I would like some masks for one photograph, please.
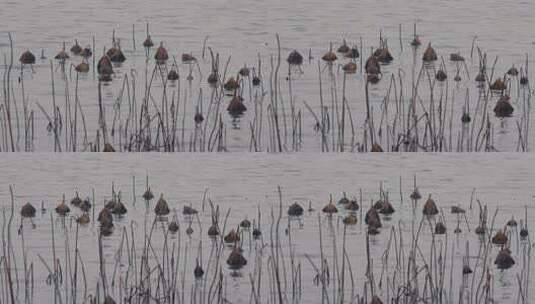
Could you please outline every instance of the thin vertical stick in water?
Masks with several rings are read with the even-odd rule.
[[[132,24],[132,40],[133,50],[136,51],[135,33],[135,24]]]
[[[403,52],[403,48],[402,35],[402,26],[403,25],[399,24],[399,40],[400,44],[401,52]]]
[[[133,175],[132,189],[133,193],[133,204],[134,208],[136,204],[136,195],[135,186],[136,182],[135,175]]]

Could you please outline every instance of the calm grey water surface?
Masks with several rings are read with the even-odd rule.
[[[307,101],[315,112],[319,113],[318,80],[316,60],[329,48],[329,42],[334,42],[336,47],[344,37],[352,44],[362,39],[366,59],[371,47],[377,47],[379,32],[386,37],[395,60],[393,64],[384,67],[384,80],[371,88],[370,96],[376,122],[380,116],[382,101],[386,94],[391,73],[404,75],[405,105],[408,101],[413,55],[408,44],[412,38],[412,24],[416,22],[424,43],[432,42],[440,55],[445,57],[449,74],[449,85],[439,85],[435,90],[435,98],[447,90],[450,100],[455,95],[452,133],[453,151],[462,128],[460,121],[466,88],[470,89],[470,110],[474,111],[478,91],[473,80],[477,72],[478,62],[476,54],[470,59],[472,40],[477,36],[476,45],[488,53],[489,69],[498,55],[495,76],[502,76],[511,65],[520,67],[533,49],[532,16],[535,11],[535,3],[528,1],[454,1],[388,0],[379,2],[374,0],[356,1],[343,0],[327,1],[308,0],[286,1],[281,0],[257,1],[236,0],[170,1],[7,1],[3,3],[0,18],[3,24],[0,40],[0,53],[7,54],[9,50],[8,31],[14,34],[15,60],[22,51],[30,48],[38,58],[42,48],[48,58],[52,58],[63,42],[67,42],[68,49],[76,37],[82,45],[90,44],[95,35],[97,54],[106,46],[110,48],[113,29],[120,41],[128,61],[116,69],[116,76],[112,84],[104,88],[104,104],[107,120],[110,126],[124,75],[132,69],[137,69],[138,99],[141,94],[145,58],[141,43],[145,37],[145,22],[151,23],[151,33],[155,42],[164,41],[169,51],[179,59],[182,53],[191,53],[200,59],[204,37],[209,36],[207,45],[220,53],[222,63],[231,55],[229,74],[233,74],[245,64],[251,66],[256,65],[258,54],[263,62],[264,87],[268,87],[270,56],[276,53],[275,33],[280,33],[283,60],[292,49],[298,49],[306,58],[309,48],[315,59],[303,66],[303,75],[294,75],[293,94],[297,109],[303,113],[303,141],[299,151],[321,151],[321,137],[313,131],[314,120],[302,102]],[[35,103],[39,102],[50,114],[52,109],[49,60],[38,60],[35,74],[25,73],[25,85],[30,107],[36,111],[36,135],[34,151],[51,151],[55,148],[53,138],[45,129],[47,122]],[[206,78],[210,70],[210,60],[200,60],[202,76],[193,68],[193,82],[189,85],[185,79],[190,69],[189,65],[180,64],[182,97],[187,89],[186,141],[193,131],[193,114],[199,95],[199,88],[203,88],[204,112],[209,102],[210,90],[206,84]],[[524,112],[523,101],[525,91],[519,93],[513,80],[512,99],[515,110],[514,116],[503,120],[492,118],[494,137],[493,146],[500,151],[517,151],[517,123]],[[248,111],[237,124],[227,115],[223,115],[227,128],[227,147],[229,151],[249,151],[249,123],[253,120],[251,95],[247,91],[244,95]],[[90,141],[94,142],[98,116],[96,81],[92,74],[82,77],[79,86],[80,101],[87,117]],[[347,98],[356,124],[356,141],[362,141],[365,112],[363,75],[348,76]],[[451,81],[457,67],[447,60],[451,52],[459,52],[466,57],[471,77],[461,73],[463,80],[458,86]],[[60,70],[56,69],[56,93],[60,109],[64,115],[65,82],[61,80]],[[288,105],[288,83],[283,81],[281,96]],[[161,99],[161,86],[156,83],[153,93],[157,102]],[[324,96],[330,100],[327,82],[328,74],[324,73]],[[429,97],[425,90],[426,84],[422,84],[421,97],[427,106]],[[132,24],[135,24],[136,51],[133,50]],[[400,23],[402,27],[403,52],[398,41]],[[337,75],[338,94],[341,95],[342,75]],[[69,85],[71,101],[74,90],[74,79],[70,78]],[[418,72],[422,49],[415,54]],[[15,84],[16,98],[20,101],[20,84]],[[487,107],[491,112],[497,98],[493,97]],[[24,150],[23,139],[18,138],[18,148]],[[263,138],[262,150],[267,151],[267,138]],[[387,143],[384,136],[380,143],[386,149]],[[119,146],[118,138],[112,138],[113,145]],[[285,149],[292,150],[291,143],[286,142]],[[71,62],[76,64],[81,60],[75,57]],[[530,142],[535,132],[528,132]],[[267,96],[264,101],[264,110],[268,102]],[[287,68],[283,63],[283,75]]]
[[[423,196],[432,194],[439,207],[443,209],[448,230],[458,225],[456,217],[448,212],[451,205],[459,205],[467,210],[471,231],[461,222],[462,233],[457,236],[450,234],[447,264],[453,247],[454,255],[454,295],[459,290],[462,257],[465,253],[465,241],[470,241],[471,256],[476,256],[479,241],[473,230],[479,213],[475,199],[489,206],[489,214],[494,214],[495,208],[499,207],[495,228],[501,228],[512,215],[518,220],[524,217],[524,206],[528,206],[529,232],[533,231],[533,202],[535,193],[531,184],[535,177],[534,158],[529,155],[507,154],[451,154],[447,155],[421,154],[393,155],[386,159],[376,155],[358,155],[344,154],[325,156],[307,153],[289,154],[283,158],[268,154],[135,154],[119,155],[97,154],[6,154],[0,162],[0,200],[5,208],[9,206],[9,185],[13,185],[17,212],[23,203],[28,201],[39,207],[42,200],[47,211],[35,218],[36,230],[26,221],[24,230],[29,259],[34,262],[38,297],[52,300],[52,288],[43,284],[48,274],[36,255],[40,254],[49,261],[51,257],[50,214],[63,193],[70,199],[76,189],[82,197],[89,196],[94,188],[97,211],[101,209],[103,201],[110,198],[112,182],[121,193],[129,211],[124,218],[116,220],[115,234],[103,240],[108,275],[111,276],[120,239],[120,227],[129,227],[131,221],[136,222],[136,235],[141,238],[145,208],[141,198],[145,186],[145,174],[149,175],[149,183],[155,194],[164,193],[171,207],[177,210],[182,228],[189,226],[188,222],[180,213],[183,206],[190,205],[201,210],[204,191],[208,188],[207,196],[225,211],[232,208],[228,225],[233,228],[244,218],[255,219],[259,207],[263,215],[262,229],[267,238],[270,223],[269,216],[271,208],[277,208],[278,201],[277,186],[281,185],[284,210],[295,200],[306,207],[309,201],[319,211],[328,201],[330,193],[337,201],[344,190],[349,197],[357,197],[362,189],[364,203],[377,200],[380,183],[388,193],[396,211],[391,220],[385,220],[381,234],[372,238],[371,253],[375,258],[384,254],[391,226],[401,226],[408,239],[412,220],[420,221],[420,203],[414,217],[408,196],[412,190],[412,175],[417,175],[418,185]],[[292,221],[295,254],[303,268],[303,301],[316,302],[321,293],[313,283],[313,270],[303,254],[308,253],[316,263],[319,259],[317,212],[305,213],[301,228],[297,222]],[[509,303],[517,298],[516,276],[522,269],[518,241],[514,236],[511,247],[518,264],[505,272],[490,267],[494,279],[494,297],[497,302]],[[96,250],[98,228],[90,224],[80,229],[80,249],[87,268],[90,290],[94,290],[98,277],[98,256]],[[365,227],[359,224],[348,229],[348,251],[355,274],[356,285],[359,291],[364,282],[365,262],[360,257],[365,256]],[[241,276],[232,276],[230,271],[225,271],[228,287],[228,300],[233,303],[248,303],[250,287],[248,276],[254,255],[246,243],[244,253],[251,263],[240,272]],[[204,228],[201,232],[197,223],[192,225],[194,232],[191,239],[182,234],[182,246],[189,245],[186,291],[193,281],[193,261],[199,240],[203,240],[204,254],[208,255],[210,244],[205,234],[211,218],[208,209],[199,215]],[[322,215],[326,254],[332,256],[332,232],[336,233],[340,242],[342,230],[340,219],[346,214],[343,210],[330,222]],[[63,260],[64,231],[56,220],[56,245]],[[430,232],[425,228],[421,238],[422,251],[428,255]],[[158,232],[154,238],[154,246],[161,249],[161,237]],[[378,258],[374,264],[377,277],[381,271],[381,264]],[[20,250],[20,237],[14,239],[16,250]],[[475,188],[474,205],[470,211],[471,195]],[[136,204],[133,195],[133,176],[135,176]],[[491,254],[491,264],[498,249],[494,247]],[[69,229],[71,243],[74,238],[74,229]],[[287,237],[282,239],[283,247],[287,250]],[[126,271],[124,259],[120,270]],[[381,290],[381,296],[386,297],[386,290]],[[17,214],[14,223],[20,222]],[[73,220],[68,216],[67,225]]]

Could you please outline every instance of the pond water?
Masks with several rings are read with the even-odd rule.
[[[162,102],[167,95],[168,105],[180,96],[176,127],[165,127],[176,141],[166,150],[181,151],[199,150],[254,151],[326,151],[314,115],[321,117],[318,61],[332,42],[336,49],[345,38],[349,45],[362,45],[362,58],[368,58],[371,48],[379,47],[379,35],[386,39],[395,61],[382,67],[383,78],[378,84],[370,86],[370,103],[376,141],[385,150],[392,150],[407,122],[394,119],[397,113],[407,113],[410,105],[411,87],[421,68],[421,55],[427,42],[432,42],[439,55],[444,57],[448,78],[446,83],[435,83],[432,107],[426,72],[418,86],[417,117],[422,118],[417,129],[419,135],[418,146],[410,150],[437,150],[444,151],[489,150],[506,151],[529,150],[529,146],[519,144],[519,137],[532,142],[529,105],[530,87],[518,85],[519,77],[513,77],[509,83],[514,115],[503,119],[494,117],[493,108],[499,96],[491,96],[486,107],[477,104],[480,92],[474,80],[479,68],[478,47],[487,54],[487,77],[502,77],[511,66],[526,69],[526,56],[532,51],[535,39],[530,31],[535,4],[528,1],[425,1],[415,0],[359,1],[337,0],[328,2],[313,0],[283,1],[206,0],[200,1],[161,1],[156,4],[148,1],[62,1],[47,0],[38,2],[22,1],[6,1],[0,13],[3,24],[0,40],[0,51],[9,63],[9,41],[7,32],[12,32],[15,61],[24,50],[30,49],[37,57],[33,74],[27,67],[23,75],[23,83],[19,82],[20,68],[17,61],[12,74],[12,92],[17,104],[12,110],[13,146],[5,123],[2,129],[1,150],[40,151],[90,150],[89,143],[110,142],[116,150],[164,150],[161,136],[157,142],[158,124],[153,120],[149,148],[124,147],[135,132],[135,123],[127,121],[130,101],[136,100],[137,118],[146,92],[145,85],[154,68],[153,47],[147,67],[145,51],[141,44],[145,37],[145,24],[150,22],[150,32],[155,44],[163,40],[170,54],[177,57],[181,84],[170,83],[164,95],[161,81],[157,76],[152,85],[149,111],[155,120],[158,107],[165,114]],[[346,93],[348,113],[341,114],[344,76],[339,67],[349,60],[340,58],[334,66],[332,77],[322,61],[323,98],[331,126],[325,128],[328,150],[356,151],[366,141],[365,151],[371,149],[370,134],[364,140],[366,127],[365,78],[361,72],[361,61],[357,59],[358,73],[346,77]],[[58,143],[47,126],[49,122],[37,103],[53,118],[53,107],[50,62],[65,41],[68,50],[76,38],[82,46],[91,45],[94,36],[97,60],[105,47],[110,48],[113,30],[127,59],[121,66],[116,66],[113,82],[103,86],[102,101],[108,135],[97,137],[99,126],[98,81],[93,71],[80,77],[77,91],[87,130],[87,139],[78,113],[75,109],[76,73],[67,71],[65,76],[54,59],[55,99],[61,124],[58,128]],[[220,54],[220,74],[229,59],[229,67],[225,77],[234,76],[243,65],[258,68],[257,58],[261,58],[262,87],[251,87],[248,80],[244,81],[242,96],[248,110],[237,120],[224,111],[231,97],[216,99],[209,114],[213,89],[205,82],[211,71],[211,59],[203,45],[207,36],[206,45]],[[279,73],[279,94],[272,94],[270,89],[271,59],[277,56],[276,32],[280,35],[282,64]],[[275,95],[282,106],[279,110],[281,146],[272,143],[274,128],[268,118],[268,106]],[[290,96],[286,57],[295,48],[305,57],[303,67],[292,72],[292,92]],[[28,105],[27,117],[33,109],[33,133],[26,132],[22,99],[22,83]],[[423,116],[427,112],[432,117],[433,137],[443,140],[443,144],[432,147]],[[469,127],[460,122],[468,88],[471,121]],[[414,22],[424,45],[414,52],[410,46]],[[180,63],[182,53],[190,53],[198,59],[198,65]],[[197,131],[193,117],[198,106],[206,120]],[[456,52],[464,56],[468,73],[463,65],[449,61],[449,55]],[[219,117],[213,108],[220,104],[222,126],[220,142],[216,146]],[[386,98],[391,76],[395,77],[398,86]],[[67,70],[81,61],[76,55],[66,62]],[[488,141],[484,141],[487,124],[481,120],[489,113]],[[126,74],[131,99],[122,91]],[[458,68],[462,79],[459,83],[452,81]],[[440,58],[429,75],[431,79],[440,65]],[[256,149],[250,142],[255,129]],[[76,131],[69,124],[77,117]],[[296,105],[293,117],[290,108],[291,102]],[[492,66],[497,56],[496,66],[492,74]],[[193,80],[186,80],[191,70]],[[40,59],[42,49],[46,59]],[[403,106],[398,108],[396,97]],[[305,100],[314,113],[305,106]]]
[[[441,282],[436,265],[443,266],[443,303],[473,303],[488,286],[490,303],[520,303],[520,292],[531,302],[533,281],[531,240],[519,238],[520,222],[527,222],[527,229],[533,236],[535,156],[506,152],[529,151],[535,135],[530,100],[533,89],[533,17],[535,1],[377,0],[186,0],[182,1],[96,0],[59,0],[25,1],[5,0],[0,8],[0,71],[3,83],[0,105],[0,151],[38,152],[3,154],[0,163],[0,221],[4,252],[10,213],[15,214],[11,224],[12,253],[0,261],[0,302],[10,302],[5,265],[11,266],[17,303],[25,302],[24,270],[32,267],[34,289],[29,303],[59,303],[49,271],[55,256],[62,275],[59,290],[63,302],[88,303],[98,292],[103,303],[98,213],[116,190],[129,212],[114,219],[114,233],[100,239],[109,293],[119,303],[126,303],[127,286],[140,286],[131,276],[140,274],[140,261],[148,230],[155,224],[148,256],[152,287],[158,286],[158,261],[178,277],[174,303],[208,303],[206,291],[221,271],[221,303],[251,303],[252,279],[261,278],[259,303],[278,303],[272,268],[273,254],[271,240],[281,198],[280,252],[285,271],[282,282],[283,302],[353,303],[358,296],[376,294],[386,302],[409,280],[413,292],[432,303],[425,266],[431,265],[432,283]],[[207,231],[213,221],[209,200],[220,208],[219,226],[226,233],[245,219],[261,224],[262,238],[254,241],[250,230],[242,229],[240,245],[248,264],[237,272],[225,264],[233,246],[208,238]],[[382,66],[381,82],[367,86],[362,64],[379,45],[382,37],[395,60]],[[235,93],[222,90],[220,85],[244,67],[260,76],[261,84],[253,87],[252,77],[242,77],[237,93],[248,110],[234,117],[225,110]],[[94,64],[112,44],[112,38],[119,42],[127,61],[115,66],[112,82],[99,82]],[[381,218],[383,226],[378,235],[368,235],[363,215],[381,196],[381,188],[397,212]],[[64,194],[68,202],[76,191],[94,204],[89,214],[91,223],[78,227],[75,220],[83,213],[76,207],[63,219],[53,211]],[[83,59],[73,55],[63,66],[54,57],[64,43],[69,50],[75,40],[93,50],[88,74],[78,74],[72,69]],[[360,51],[356,74],[344,74],[342,66],[351,61],[338,52],[338,60],[330,66],[320,59],[331,47],[336,50],[344,39]],[[508,270],[499,270],[493,262],[501,248],[488,239],[499,229],[506,229],[514,265]],[[338,213],[329,217],[320,211],[332,199],[336,203],[344,194],[360,203],[356,226],[342,224],[349,212],[338,204]],[[505,77],[513,113],[510,117],[497,118],[492,109],[503,94],[487,90],[496,77]],[[371,150],[374,141],[386,151],[498,151],[507,153],[318,154],[335,151],[354,152]],[[155,65],[155,49],[143,49],[147,23],[155,46],[163,42],[171,58],[164,67]],[[39,152],[102,150],[107,142],[117,151],[176,151],[185,153],[105,154]],[[74,252],[77,229],[79,250],[85,279],[79,278],[76,299],[71,286],[75,262]],[[173,212],[167,217],[156,219],[153,209],[162,192]],[[428,220],[422,216],[422,206],[430,194],[442,213]],[[213,64],[209,50],[219,55],[218,70],[221,82],[216,88],[207,83]],[[481,205],[488,208],[487,238],[476,235]],[[439,59],[429,66],[422,63],[422,53],[429,42],[435,48]],[[475,80],[482,61],[477,49],[486,54],[485,72],[489,81],[481,88]],[[17,58],[28,49],[38,58],[32,67],[21,67]],[[19,211],[27,201],[37,208],[36,218],[21,220]],[[305,57],[300,67],[289,67],[285,58],[295,49]],[[315,267],[321,265],[323,256],[330,279],[324,291]],[[306,209],[299,219],[287,217],[287,209],[295,201]],[[505,76],[511,66],[527,73],[528,85],[520,85],[520,76]],[[410,198],[414,176],[423,199],[414,204]],[[147,179],[156,199],[147,204],[142,198]],[[416,278],[407,272],[411,248],[415,251]],[[434,235],[431,231],[438,220],[447,226],[447,235]],[[177,234],[167,233],[167,225],[176,216],[181,229]],[[196,281],[193,273],[198,258],[206,275]],[[198,217],[186,217],[181,212],[186,205],[198,209]],[[166,82],[166,72],[177,67],[180,80]],[[414,23],[423,45],[412,49]],[[433,81],[439,68],[447,72],[446,82]],[[214,266],[213,248],[221,249],[220,268]],[[452,205],[466,209],[466,217],[450,213]],[[196,63],[183,63],[182,53],[196,56]],[[450,61],[450,54],[459,52],[465,63]],[[417,249],[410,242],[421,224]],[[280,67],[275,78],[278,55],[277,34],[280,39]],[[370,256],[374,286],[366,271]],[[469,123],[460,122],[464,111],[472,117]],[[519,227],[505,226],[514,215]],[[462,275],[466,262],[475,273]],[[193,121],[197,111],[203,115],[203,123]],[[189,153],[221,150],[234,153]],[[14,194],[14,210],[11,209],[10,185]],[[12,42],[14,66],[9,69]],[[289,152],[280,157],[269,152]],[[369,89],[369,113],[365,89]],[[409,115],[414,100],[415,116]],[[299,294],[291,294],[296,283]]]
[[[238,272],[230,271],[224,263],[225,299],[231,303],[249,303],[251,286],[249,274],[254,275],[255,247],[263,243],[268,244],[263,254],[262,302],[270,301],[266,263],[268,259],[272,209],[277,215],[279,202],[277,188],[281,186],[283,213],[280,236],[284,259],[289,268],[288,237],[283,231],[290,222],[295,263],[301,266],[301,302],[319,302],[322,287],[314,283],[315,273],[306,255],[318,266],[320,262],[320,246],[318,242],[318,212],[329,200],[331,194],[336,202],[345,191],[348,197],[360,200],[360,190],[365,212],[370,201],[378,201],[380,186],[388,196],[396,212],[390,217],[384,217],[380,235],[370,236],[370,252],[373,262],[374,275],[377,285],[383,270],[382,256],[387,248],[391,229],[402,232],[406,251],[414,224],[417,228],[422,218],[422,201],[413,209],[409,196],[413,189],[414,174],[424,201],[429,193],[442,211],[448,231],[447,237],[436,235],[437,241],[448,249],[445,255],[445,291],[456,303],[461,285],[470,288],[472,277],[462,284],[462,261],[469,241],[469,264],[476,272],[476,285],[482,268],[473,268],[481,258],[478,252],[481,241],[474,232],[479,216],[478,200],[489,208],[489,222],[499,208],[493,227],[502,229],[513,214],[517,221],[524,219],[525,205],[529,233],[533,231],[533,198],[534,158],[528,155],[508,154],[409,154],[391,155],[386,159],[373,154],[363,155],[340,154],[325,156],[305,153],[289,154],[283,158],[270,154],[144,154],[109,155],[105,154],[7,154],[0,163],[0,168],[4,174],[0,175],[0,200],[8,218],[10,207],[9,185],[13,185],[16,211],[12,232],[15,251],[20,258],[21,238],[16,232],[19,221],[18,212],[23,203],[30,202],[38,209],[34,229],[28,220],[24,221],[25,246],[29,261],[33,261],[35,280],[35,303],[53,302],[53,286],[45,284],[48,273],[38,254],[50,265],[52,259],[51,240],[51,214],[64,193],[69,201],[77,190],[81,197],[94,197],[97,213],[111,196],[112,186],[119,192],[129,212],[123,217],[115,219],[115,233],[102,239],[104,257],[109,285],[118,264],[115,286],[108,291],[118,301],[125,292],[120,290],[118,280],[125,277],[129,266],[126,249],[120,259],[117,254],[120,245],[122,228],[134,229],[138,259],[143,242],[144,220],[150,226],[154,218],[152,210],[156,202],[151,201],[148,212],[141,196],[145,189],[145,175],[149,175],[149,184],[156,197],[163,192],[171,209],[176,209],[181,227],[180,237],[170,234],[169,242],[188,250],[186,261],[180,260],[180,275],[185,266],[185,299],[189,302],[193,286],[201,286],[205,280],[195,281],[193,275],[194,262],[200,241],[203,248],[201,256],[205,271],[214,272],[207,264],[213,243],[206,235],[211,219],[208,198],[218,205],[223,215],[230,209],[226,231],[237,226],[243,219],[256,220],[258,211],[262,213],[261,226],[264,241],[251,241],[250,230],[243,235],[243,254],[249,263]],[[503,272],[494,266],[494,259],[500,248],[490,244],[488,265],[492,281],[492,298],[499,303],[510,303],[518,298],[517,276],[530,276],[530,285],[535,278],[521,257],[532,257],[532,251],[523,255],[523,249],[532,246],[518,238],[518,229],[508,228],[512,255],[517,264]],[[355,292],[362,295],[366,270],[366,227],[358,210],[358,224],[348,227],[346,249],[354,276]],[[84,262],[89,294],[94,295],[99,278],[98,223],[79,227],[79,242],[80,254]],[[331,270],[331,283],[328,287],[330,297],[334,286],[333,241],[337,242],[338,257],[341,264],[343,229],[342,218],[348,214],[339,204],[340,211],[331,218],[321,215],[324,254]],[[69,235],[71,255],[74,247],[76,225],[73,219],[80,215],[80,210],[71,206],[73,211],[65,220],[67,229],[54,214],[55,240],[56,251],[64,272],[62,290],[67,284],[65,258],[65,236]],[[416,260],[420,268],[431,253],[431,235],[428,224],[424,224],[419,241],[422,256]],[[292,202],[298,202],[306,209],[302,219],[288,221],[286,210]],[[160,230],[159,223],[151,239],[157,255],[161,258],[164,226]],[[192,222],[181,214],[183,206],[192,206],[198,210],[202,231],[195,218]],[[382,278],[391,280],[395,260],[391,252]],[[382,287],[376,287],[376,292],[383,300],[393,294],[384,281]],[[450,212],[450,207],[458,205],[466,210],[466,222]],[[18,258],[20,285],[19,299],[23,302],[22,260]],[[222,264],[232,249],[225,247],[222,254]],[[346,298],[352,293],[350,283],[345,281]],[[286,295],[290,302],[292,285],[288,282]],[[458,224],[462,231],[459,235],[451,233]],[[194,229],[189,237],[184,232],[188,226]],[[306,212],[309,202],[316,211]],[[420,290],[424,288],[424,279],[420,278]],[[45,210],[41,213],[41,201]],[[79,287],[79,298],[83,290]]]

